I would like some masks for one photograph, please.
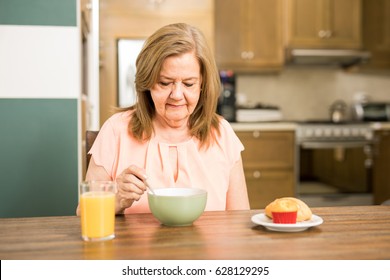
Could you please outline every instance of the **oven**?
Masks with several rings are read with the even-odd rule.
[[[322,121],[307,122],[299,123],[297,128],[296,139],[298,155],[297,182],[297,196],[306,202],[311,207],[331,206],[364,205],[368,205],[373,204],[371,170],[373,162],[372,152],[373,144],[373,131],[368,123],[335,123]]]

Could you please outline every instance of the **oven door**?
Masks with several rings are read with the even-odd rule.
[[[298,192],[298,196],[308,203],[311,206],[331,206],[354,205],[368,205],[372,204],[371,172],[372,160],[372,143],[369,141],[342,141],[338,142],[330,141],[306,141],[299,144],[299,150]]]
[[[362,147],[366,149],[368,148],[366,147],[371,147],[371,142],[369,141],[341,141],[337,142],[333,141],[330,142],[326,141],[327,142],[321,141],[308,141],[310,142],[305,142],[301,143],[300,147],[304,149],[325,149],[342,148],[346,149],[353,148],[358,148]]]

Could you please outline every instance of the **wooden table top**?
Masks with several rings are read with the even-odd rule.
[[[19,218],[0,218],[0,259],[57,259],[61,260],[76,259],[139,259],[179,259],[188,260],[265,259],[269,260],[308,259],[324,260],[333,259],[390,259],[390,206],[353,206],[351,207],[334,207],[312,208],[313,213],[323,218],[323,224],[301,232],[291,233],[269,231],[262,226],[254,224],[251,220],[252,215],[264,212],[261,210],[206,212],[191,226],[183,227],[164,227],[150,214],[130,214],[116,217],[116,238],[110,241],[98,242],[85,242],[81,240],[80,218],[75,216]]]

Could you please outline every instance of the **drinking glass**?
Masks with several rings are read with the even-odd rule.
[[[86,241],[101,241],[113,239],[115,236],[114,227],[115,229],[115,200],[116,184],[112,181],[85,181],[80,183],[80,203],[81,229],[82,239]]]

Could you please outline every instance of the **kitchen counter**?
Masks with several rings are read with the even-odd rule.
[[[390,129],[390,122],[373,122],[372,124],[371,122],[371,127],[375,130]]]
[[[230,123],[232,127],[235,131],[250,131],[254,130],[271,131],[295,131],[296,127],[297,127],[297,123],[291,122],[255,122],[241,123],[235,122],[237,123]]]
[[[282,121],[280,122],[246,122],[248,123],[240,122],[232,122],[230,123],[232,127],[235,131],[250,131],[254,130],[273,131],[295,131],[299,123],[300,122],[296,122]],[[370,125],[374,130],[390,129],[390,122],[371,122]]]
[[[86,242],[81,239],[80,218],[76,216],[19,218],[0,218],[0,260],[21,259],[119,259],[124,260],[158,259],[204,260],[225,259],[245,260],[256,259],[293,259],[306,260],[315,259],[319,260],[338,259],[386,259],[390,259],[390,206],[375,206],[332,207],[312,208],[313,214],[323,218],[323,224],[300,232],[291,233],[270,231],[260,225],[255,224],[250,220],[253,215],[263,213],[263,210],[205,212],[192,226],[180,227],[164,227],[150,214],[140,214],[120,215],[116,217],[116,236],[113,240],[101,242]]]

